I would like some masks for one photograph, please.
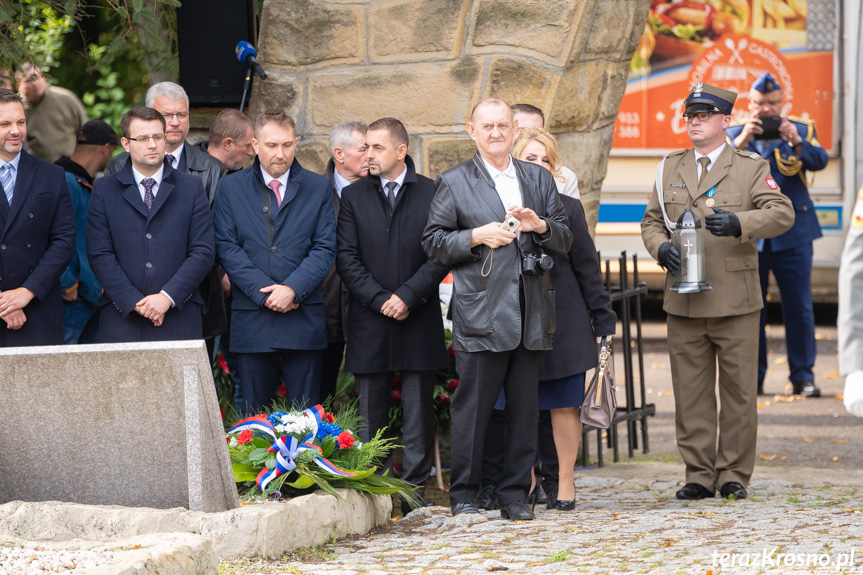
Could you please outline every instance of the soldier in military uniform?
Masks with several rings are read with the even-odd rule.
[[[668,274],[664,299],[675,404],[678,447],[686,467],[686,485],[675,494],[680,500],[713,497],[718,486],[723,497],[743,498],[754,466],[757,427],[756,394],[758,321],[762,300],[759,283],[756,239],[776,236],[790,228],[794,220],[793,206],[770,176],[768,163],[755,153],[736,151],[724,142],[736,93],[697,83],[685,101],[684,118],[693,148],[667,154],[657,172],[657,181],[642,223],[642,238],[650,254],[672,274],[681,266],[681,254],[671,241],[674,223],[688,207],[699,217],[709,232],[703,235],[707,280],[712,290],[685,294],[670,291],[674,278]],[[720,410],[716,408],[717,362]]]
[[[822,170],[828,163],[827,152],[818,144],[814,122],[802,118],[781,116],[783,97],[780,84],[767,72],[754,82],[750,91],[749,118],[743,123],[727,128],[727,140],[736,149],[758,154],[769,161],[771,174],[783,193],[791,199],[796,215],[795,223],[789,231],[776,237],[759,242],[759,270],[763,297],[767,294],[769,273],[772,269],[781,294],[783,322],[786,329],[786,345],[793,393],[809,397],[820,397],[820,389],[815,385],[813,371],[816,349],[811,283],[813,249],[812,242],[823,235],[808,190],[812,176],[806,173]],[[758,393],[763,393],[763,381],[767,370],[766,313],[764,308],[760,320],[758,379]],[[773,116],[781,119],[777,134],[765,133],[762,119]]]

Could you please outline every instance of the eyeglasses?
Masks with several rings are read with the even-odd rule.
[[[168,121],[175,118],[182,121],[189,117],[189,111],[184,111],[186,112],[170,113],[160,112],[166,121]]]
[[[165,134],[154,134],[152,135],[144,136],[140,136],[136,138],[125,138],[129,141],[135,142],[146,143],[151,140],[155,143],[159,143],[165,139]]]
[[[697,118],[701,123],[709,121],[712,116],[718,114],[717,112],[713,112],[705,111],[706,112],[689,113],[683,114],[683,118],[686,123],[691,123],[694,118]]]

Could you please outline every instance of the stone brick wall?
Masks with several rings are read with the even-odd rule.
[[[271,105],[283,106],[295,119],[301,139],[297,157],[306,168],[322,172],[329,155],[327,140],[332,125],[349,120],[369,122],[387,115],[401,119],[412,137],[409,151],[421,172],[433,178],[442,171],[470,157],[476,150],[463,128],[472,107],[481,97],[496,96],[510,103],[527,102],[545,110],[548,129],[559,138],[564,163],[577,173],[591,231],[595,226],[601,183],[605,176],[617,110],[625,88],[630,60],[644,30],[649,0],[266,0],[262,12],[258,59],[270,75],[266,81],[255,81],[249,110],[252,115]]]

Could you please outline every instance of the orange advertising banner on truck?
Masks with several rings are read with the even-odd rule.
[[[690,147],[683,118],[683,102],[693,85],[699,81],[739,93],[732,116],[732,122],[744,121],[748,114],[748,92],[754,80],[765,72],[771,73],[781,85],[785,101],[782,113],[815,121],[819,142],[829,151],[833,149],[834,99],[834,51],[811,49],[807,40],[808,0],[653,0],[644,34],[632,63],[629,81],[619,111],[615,127],[614,148],[671,150]]]

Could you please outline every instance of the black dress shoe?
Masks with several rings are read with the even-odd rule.
[[[474,506],[481,509],[488,510],[493,510],[498,508],[496,497],[496,489],[494,485],[484,485],[480,490],[473,502]]]
[[[746,499],[748,494],[746,488],[738,482],[726,482],[721,486],[720,491],[723,498],[732,499]]]
[[[683,500],[698,500],[706,498],[711,498],[715,496],[715,492],[713,490],[709,489],[698,483],[687,483],[685,486],[676,492],[676,498]]]
[[[566,501],[554,500],[550,499],[547,505],[547,509],[551,510],[564,511],[571,511],[575,509],[576,499]]]
[[[821,397],[821,390],[815,385],[813,381],[808,381],[800,383],[793,383],[793,395],[801,395],[805,397],[812,397],[814,398]]]
[[[501,517],[505,519],[520,520],[533,520],[535,515],[524,501],[514,501],[501,506]]]
[[[479,514],[479,511],[475,505],[471,502],[467,502],[463,503],[453,503],[451,507],[451,513],[453,517],[463,514]]]

